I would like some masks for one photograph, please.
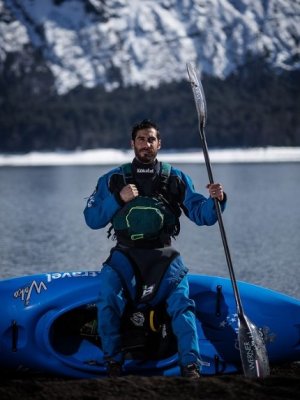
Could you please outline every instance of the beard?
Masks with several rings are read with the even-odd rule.
[[[138,150],[135,148],[134,150],[136,158],[142,163],[148,164],[149,163],[153,163],[156,158],[158,152],[150,149],[144,149]]]

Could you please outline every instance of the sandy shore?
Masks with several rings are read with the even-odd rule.
[[[300,398],[300,362],[273,367],[271,371],[271,376],[262,380],[258,379],[252,380],[247,379],[240,375],[225,375],[202,378],[196,382],[180,377],[169,378],[163,377],[139,377],[131,376],[114,379],[88,379],[80,380],[57,378],[41,376],[0,376],[0,400],[11,399],[15,400],[36,399],[92,400],[96,399],[107,400],[121,400],[133,399],[144,400],[167,399],[179,400],[206,399],[213,400],[236,399],[240,400],[247,399],[259,400],[282,399],[291,400]]]

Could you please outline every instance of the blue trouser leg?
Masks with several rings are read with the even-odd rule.
[[[126,304],[121,282],[117,272],[108,265],[104,265],[101,272],[102,282],[97,305],[98,309],[98,331],[102,341],[102,346],[105,358],[110,358],[122,362],[120,327],[121,318],[123,314]],[[177,338],[178,345],[179,361],[180,365],[184,366],[193,363],[200,364],[200,359],[197,332],[194,311],[194,301],[189,298],[189,287],[186,275],[180,281],[171,291],[166,300],[163,295],[165,288],[163,284],[157,298],[158,301],[166,301],[167,305],[167,311],[172,320],[172,329]],[[130,287],[134,288],[135,282],[131,281]]]
[[[117,273],[112,268],[105,264],[101,271],[102,283],[97,305],[98,311],[98,332],[101,338],[104,355],[105,359],[113,359],[119,362],[122,362],[120,329],[121,317],[124,311],[126,303],[121,282]]]
[[[172,320],[172,329],[177,338],[178,346],[179,364],[183,366],[193,363],[200,365],[200,359],[198,339],[194,311],[195,305],[193,300],[189,299],[189,287],[187,277],[185,276],[178,285],[171,293],[167,299],[167,311]]]

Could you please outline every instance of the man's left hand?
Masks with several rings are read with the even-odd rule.
[[[224,194],[222,185],[218,183],[213,183],[215,184],[208,184],[207,187],[209,191],[209,193],[212,198],[216,198],[220,201],[223,201],[224,197]]]

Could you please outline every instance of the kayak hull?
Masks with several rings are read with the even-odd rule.
[[[96,306],[98,294],[101,289],[101,274],[97,271],[80,271],[78,272],[58,272],[19,277],[0,281],[0,292],[3,312],[0,322],[0,369],[7,371],[20,371],[44,373],[77,378],[85,378],[106,377],[106,370],[101,345],[85,336],[79,336],[77,327],[83,320],[82,325],[97,316]],[[235,300],[231,283],[229,279],[214,276],[198,275],[189,275],[190,295],[196,305],[197,326],[202,363],[202,375],[210,375],[242,372],[237,336],[238,322]],[[264,338],[269,358],[271,364],[300,360],[300,301],[294,298],[268,289],[244,282],[237,282],[246,315],[259,329]],[[177,353],[175,351],[164,358],[151,360],[126,359],[124,366],[124,374],[173,376],[180,374]]]

